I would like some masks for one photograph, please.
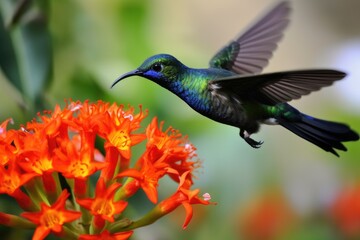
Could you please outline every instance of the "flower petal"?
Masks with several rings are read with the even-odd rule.
[[[191,205],[189,204],[191,203],[186,202],[182,202],[182,204],[184,207],[186,212],[186,216],[183,224],[183,229],[186,229],[189,223],[192,218],[193,214],[193,209]]]

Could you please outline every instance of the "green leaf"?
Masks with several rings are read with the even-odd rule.
[[[4,74],[7,78],[18,90],[22,91],[18,67],[15,54],[10,37],[4,26],[5,25],[0,13],[0,66]]]
[[[30,108],[34,110],[40,110],[34,106],[39,106],[38,102],[40,101],[43,92],[50,81],[50,77],[52,66],[52,53],[51,38],[48,29],[45,14],[41,11],[46,8],[40,8],[34,4],[30,7],[23,9],[18,13],[19,5],[25,1],[3,0],[0,3],[2,23],[7,23],[8,29],[1,27],[0,32],[0,40],[3,41],[0,48],[1,53],[0,58],[0,65],[5,75],[12,84],[17,89],[22,93],[24,98],[28,103]],[[17,14],[21,15],[14,17]]]
[[[35,19],[22,26],[14,30],[12,36],[19,66],[21,79],[22,81],[23,92],[31,101],[35,101],[40,95],[50,80],[50,74],[52,66],[52,53],[50,36],[47,29],[44,19]]]

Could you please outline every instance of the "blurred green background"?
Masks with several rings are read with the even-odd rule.
[[[43,0],[25,1],[2,0],[0,4],[2,17],[0,59],[3,70],[0,74],[0,119],[13,118],[16,127],[33,117],[35,112],[45,109],[52,109],[56,103],[64,104],[64,99],[85,100],[106,100],[136,106],[140,104],[150,111],[148,121],[155,115],[187,136],[196,147],[203,166],[197,173],[196,185],[203,193],[209,192],[217,206],[196,207],[193,220],[186,231],[181,229],[184,214],[182,208],[150,226],[136,230],[133,239],[357,239],[360,235],[360,142],[346,144],[349,150],[338,158],[317,148],[280,127],[263,126],[261,132],[253,138],[266,142],[259,150],[251,149],[238,135],[238,130],[209,120],[196,113],[175,96],[147,80],[135,77],[124,81],[110,89],[111,84],[119,75],[138,67],[146,57],[159,53],[170,53],[189,66],[196,67],[205,67],[215,52],[278,1],[264,0],[225,0],[221,1],[199,0],[170,1],[166,0],[77,0],[47,1]],[[347,123],[360,133],[360,14],[360,0],[319,0],[315,1],[293,0],[292,22],[265,72],[310,68],[334,68],[348,72],[348,77],[335,85],[291,103],[302,111],[320,118]],[[160,184],[160,196],[167,196],[169,191]],[[12,15],[19,2],[23,2],[17,16]],[[14,55],[21,56],[21,61],[14,63]],[[6,72],[4,67],[9,65],[11,70]]]

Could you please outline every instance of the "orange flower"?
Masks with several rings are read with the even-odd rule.
[[[32,134],[26,132],[22,140],[22,145],[20,149],[22,149],[18,154],[18,162],[19,166],[27,172],[34,172],[41,175],[45,172],[53,172],[53,160],[51,155],[53,150],[49,147],[48,141],[46,136],[40,133],[36,133]]]
[[[117,148],[120,153],[124,158],[129,159],[131,155],[130,147],[135,145],[144,140],[145,138],[144,134],[133,134],[132,132],[140,127],[140,123],[146,115],[145,116],[141,110],[139,114],[134,115],[134,107],[124,112],[123,106],[113,103],[110,107],[109,104],[101,101],[99,101],[95,104],[90,104],[86,102],[79,107],[79,115],[76,121],[78,125],[87,126],[87,129],[91,129],[97,133],[102,137],[106,139],[105,148],[112,146],[113,147]]]
[[[347,188],[340,192],[332,207],[332,216],[336,224],[345,237],[346,235],[345,239],[358,239],[360,236],[360,184]]]
[[[59,105],[56,105],[54,110],[53,112],[49,111],[44,111],[43,115],[39,114],[38,115],[38,116],[41,120],[41,122],[34,120],[26,125],[26,129],[30,131],[31,130],[36,132],[39,131],[43,131],[44,134],[52,138],[57,136],[66,137],[68,136],[67,127],[69,123],[71,123],[73,115],[73,110],[69,108],[66,108],[62,110],[61,109]],[[45,114],[49,115],[50,116],[46,116]]]
[[[119,177],[128,177],[135,178],[130,181],[127,181],[120,195],[127,198],[133,195],[141,187],[144,191],[151,202],[156,203],[158,199],[157,188],[159,179],[168,174],[171,178],[177,182],[179,181],[179,176],[183,174],[186,178],[192,182],[192,176],[190,172],[196,167],[197,167],[196,162],[189,161],[195,154],[195,150],[178,131],[169,128],[164,132],[162,131],[163,123],[160,123],[160,128],[159,128],[156,116],[146,130],[148,141],[146,150],[142,157],[138,161],[134,169],[126,169],[116,176]]]
[[[16,190],[17,190],[27,182],[36,176],[38,175],[34,173],[22,173],[15,163],[15,161],[11,161],[6,167],[0,165],[0,193],[4,193],[9,195],[12,196]]]
[[[101,176],[105,178],[106,182],[110,181],[113,178],[115,169],[116,168],[120,171],[128,168],[130,162],[131,152],[131,147],[143,141],[146,137],[144,134],[135,134],[132,132],[140,127],[140,123],[146,115],[141,110],[139,114],[134,114],[134,108],[131,108],[125,112],[122,105],[119,106],[115,103],[109,106],[109,103],[99,101],[95,104],[91,104],[86,101],[82,105],[78,104],[76,105],[79,110],[78,116],[74,119],[75,124],[88,131],[91,131],[99,135],[100,137],[105,139],[104,147],[107,153],[105,158],[109,165],[102,172]]]
[[[33,239],[43,239],[52,231],[56,233],[61,233],[63,229],[63,224],[67,222],[71,222],[81,217],[81,213],[79,212],[66,210],[65,205],[66,201],[70,194],[65,189],[55,203],[51,207],[43,203],[41,205],[41,212],[25,212],[21,214],[21,215],[37,225],[37,227],[33,236]]]
[[[270,240],[273,239],[282,239],[283,236],[286,236],[295,220],[295,216],[294,213],[284,197],[278,193],[271,193],[271,195],[267,194],[258,199],[251,199],[251,205],[247,205],[245,209],[241,211],[241,215],[239,219],[240,223],[240,233],[243,238],[251,240],[264,239]]]
[[[86,234],[80,235],[79,240],[96,240],[100,239],[107,240],[126,240],[130,238],[130,237],[133,233],[133,231],[119,232],[120,233],[110,234],[111,233],[107,230],[104,230],[101,234],[93,235],[88,235]]]
[[[105,146],[106,147],[112,146],[118,149],[122,157],[126,159],[130,159],[131,155],[131,147],[141,142],[145,139],[145,135],[141,134],[131,134],[130,130],[130,126],[131,124],[130,120],[126,119],[125,121],[121,123],[122,124],[118,126],[114,125],[114,126],[107,136],[107,142]]]
[[[156,116],[144,132],[135,132],[140,128],[140,124],[147,114],[141,110],[137,114],[131,106],[127,111],[123,106],[99,101],[95,103],[72,101],[62,110],[57,104],[53,112],[45,111],[35,119],[18,130],[6,130],[7,124],[12,120],[7,120],[0,124],[0,192],[13,197],[25,212],[19,216],[4,213],[0,213],[0,223],[9,227],[36,228],[33,239],[44,239],[51,231],[65,238],[75,239],[81,235],[79,239],[128,239],[132,234],[131,230],[151,223],[182,205],[186,211],[185,228],[191,220],[193,212],[192,204],[208,205],[210,200],[207,194],[202,200],[197,196],[200,190],[190,190],[193,183],[193,172],[199,163],[191,158],[196,156],[195,149],[180,132],[170,128],[164,131],[162,122],[159,127]],[[135,221],[129,216],[120,217],[128,205],[127,199],[134,195],[141,188],[152,203],[158,203],[158,183],[166,174],[179,184],[175,193],[155,206],[149,213]],[[132,147],[146,139],[147,143],[145,150],[139,159],[131,159]],[[94,195],[91,199],[92,185],[90,180],[97,180]],[[66,210],[65,205],[77,209],[81,208],[81,212]],[[64,189],[64,185],[71,191],[71,202],[66,202],[70,194]],[[82,216],[81,224],[75,220]],[[99,142],[104,144],[97,149]],[[136,163],[130,168],[131,162]]]
[[[0,165],[4,165],[7,164],[10,159],[13,158],[13,155],[16,150],[16,148],[12,145],[13,139],[13,135],[15,134],[8,134],[7,129],[7,124],[10,122],[12,122],[12,119],[8,119],[6,120],[0,124]]]
[[[10,149],[14,148],[11,144],[7,144],[3,142],[0,141],[0,165],[4,166],[5,165],[9,162],[12,157],[13,159],[13,151]]]
[[[193,215],[193,210],[191,205],[195,204],[199,204],[206,205],[210,204],[209,200],[211,199],[208,193],[204,194],[204,199],[199,198],[198,195],[200,191],[199,189],[191,190],[190,191],[191,181],[186,178],[189,172],[185,172],[181,177],[179,187],[175,194],[159,203],[156,210],[160,215],[164,215],[169,213],[176,209],[179,205],[183,205],[185,209],[186,215],[183,225],[183,230],[187,227]]]
[[[124,211],[128,203],[124,201],[120,201],[114,202],[114,195],[120,186],[120,183],[114,183],[107,188],[106,187],[104,179],[100,178],[97,183],[96,188],[95,196],[92,200],[92,198],[81,199],[77,199],[77,203],[83,207],[91,211],[91,214],[95,217],[94,222],[96,228],[101,229],[103,228],[105,222],[102,220],[106,220],[110,222],[114,222],[114,215],[118,214]]]
[[[139,181],[135,184],[131,182],[126,183],[137,186],[142,188],[147,196],[151,202],[156,203],[158,198],[157,188],[159,179],[164,176],[167,171],[167,164],[161,163],[153,164],[148,161],[144,161],[140,170],[132,169],[128,169],[124,171],[117,175],[117,177],[130,177],[135,179],[132,181]],[[134,194],[137,190],[136,188],[132,188],[132,192],[127,193],[126,197],[129,197]]]
[[[164,158],[171,157],[172,155],[176,155],[176,158],[180,158],[180,156],[185,157],[189,156],[184,152],[184,148],[183,144],[185,141],[185,139],[182,139],[182,134],[175,130],[170,127],[167,130],[163,131],[162,130],[164,122],[160,122],[160,127],[158,127],[158,121],[155,116],[150,124],[146,130],[146,134],[148,139],[147,146],[148,149],[153,151],[151,154],[151,159],[157,161]]]
[[[178,177],[188,171],[192,172],[195,168],[199,167],[199,161],[188,161],[196,156],[195,149],[189,142],[188,144],[187,138],[182,136],[178,131],[171,128],[171,127],[163,132],[162,130],[163,126],[163,122],[160,123],[160,127],[158,127],[158,121],[156,117],[155,117],[147,128],[146,133],[148,141],[147,144],[147,149],[145,153],[147,158],[153,163],[158,162],[162,162],[167,164],[171,168],[176,170],[180,175],[170,175],[173,179],[173,180],[178,182]],[[141,165],[143,158],[136,164]],[[191,177],[191,173],[188,176],[189,180]]]
[[[104,168],[107,164],[107,163],[95,161],[95,153],[93,136],[89,136],[89,135],[81,132],[81,139],[77,136],[73,137],[72,141],[65,141],[61,143],[61,148],[55,149],[56,160],[54,163],[54,168],[68,178],[83,179],[87,179],[91,175],[100,169]]]
[[[6,120],[0,124],[0,140],[5,138],[7,134],[7,127],[8,123],[14,121],[10,118]]]
[[[60,148],[54,150],[55,156],[54,167],[57,171],[62,173],[65,178],[74,179],[75,186],[73,190],[76,197],[80,197],[82,198],[86,196],[88,189],[88,178],[92,175],[97,171],[106,167],[109,164],[106,162],[101,162],[95,161],[95,150],[94,135],[91,133],[80,132],[80,138],[78,134],[74,136],[71,141],[66,141],[66,140],[62,142]]]

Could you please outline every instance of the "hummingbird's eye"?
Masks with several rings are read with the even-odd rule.
[[[161,72],[163,69],[163,65],[159,63],[155,63],[152,67],[152,71],[153,70],[156,72]]]

